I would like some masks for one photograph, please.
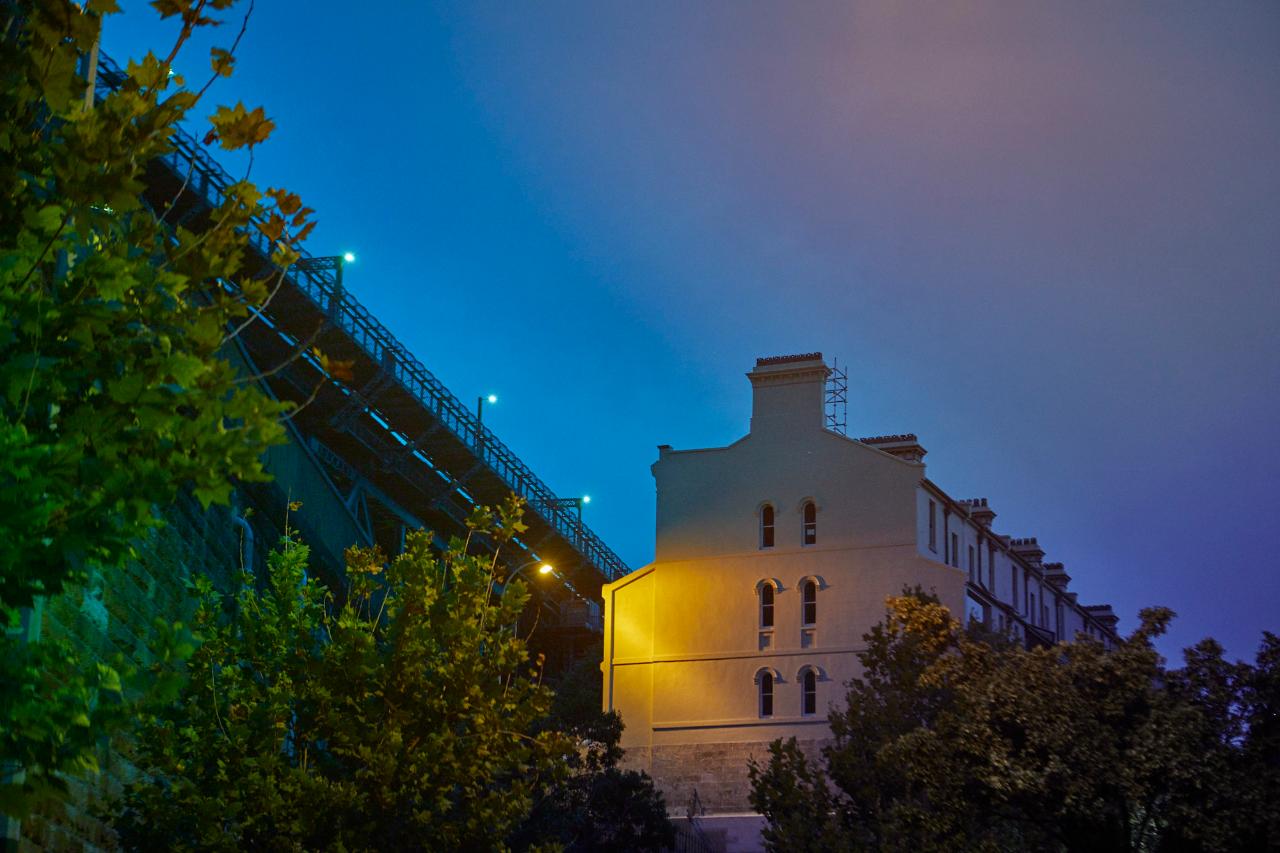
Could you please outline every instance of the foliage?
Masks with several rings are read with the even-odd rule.
[[[886,620],[866,635],[862,677],[850,681],[847,706],[829,716],[835,741],[823,751],[822,767],[813,766],[792,744],[775,743],[767,765],[752,765],[752,802],[767,817],[766,842],[774,850],[1215,850],[1262,849],[1276,836],[1280,774],[1273,713],[1280,704],[1277,639],[1268,633],[1256,666],[1226,663],[1211,640],[1187,652],[1184,668],[1169,672],[1152,645],[1174,615],[1163,607],[1142,611],[1140,628],[1110,651],[1086,637],[1048,649],[986,642],[964,631],[935,598],[915,592],[889,599]]]
[[[163,17],[177,16],[183,26],[170,51],[129,63],[127,81],[95,103],[89,74],[103,15],[116,11],[114,0],[21,0],[0,5],[0,395],[0,624],[1,706],[6,712],[0,739],[0,763],[17,768],[21,785],[0,788],[6,812],[21,815],[37,792],[58,788],[60,774],[94,769],[94,744],[109,716],[103,709],[124,696],[116,666],[79,660],[70,647],[54,643],[35,649],[18,636],[19,610],[85,580],[89,571],[109,572],[127,558],[141,534],[160,523],[156,512],[187,488],[204,503],[226,502],[233,480],[262,480],[261,454],[283,438],[282,407],[240,378],[220,354],[251,315],[249,306],[263,304],[311,225],[299,200],[283,190],[261,191],[246,179],[228,186],[220,205],[184,226],[166,219],[173,203],[194,198],[185,185],[167,200],[145,193],[147,165],[171,150],[173,130],[200,102],[209,86],[193,91],[170,68],[194,30],[217,23],[209,13],[229,7],[232,0],[166,0],[154,4]],[[214,109],[211,132],[225,148],[254,148],[271,130],[264,114],[239,107]],[[265,269],[245,251],[248,229],[257,217],[273,232],[275,255]],[[209,82],[230,73],[235,46],[213,50]]]
[[[514,581],[494,600],[496,558],[468,554],[471,538],[452,541],[443,557],[433,555],[429,533],[411,534],[405,553],[386,566],[377,550],[352,549],[346,554],[350,588],[341,604],[305,572],[307,548],[287,538],[271,559],[265,590],[256,589],[250,576],[233,602],[224,601],[202,580],[195,627],[204,641],[187,666],[190,679],[177,701],[144,723],[136,760],[142,775],[127,791],[113,822],[128,849],[262,849],[442,850],[498,847],[530,810],[535,791],[577,754],[573,742],[553,731],[534,731],[551,707],[552,695],[528,664],[525,643],[510,629],[529,596],[523,582]],[[478,511],[470,525],[500,547],[522,529],[515,500],[497,516]]]
[[[307,216],[286,193],[263,193],[246,180],[232,185],[199,233],[160,221],[166,211],[151,209],[143,193],[146,165],[171,150],[173,130],[201,98],[169,73],[172,62],[191,29],[205,22],[201,3],[166,4],[189,24],[168,57],[130,62],[128,81],[94,105],[81,67],[96,38],[100,15],[67,2],[7,6],[3,93],[0,97],[0,178],[6,190],[0,198],[0,451],[4,451],[0,497],[0,601],[8,608],[30,606],[33,596],[54,594],[92,563],[112,565],[128,553],[132,542],[157,520],[153,507],[170,503],[186,485],[204,502],[227,500],[231,479],[262,480],[261,452],[282,437],[281,406],[241,380],[219,352],[227,344],[229,327],[268,297],[270,283],[245,250],[245,230],[255,216],[267,218],[284,206],[295,210],[296,236],[280,232],[277,269],[291,262]],[[263,140],[265,124],[239,107],[217,109],[212,122],[227,147],[250,147]]]
[[[0,661],[0,678],[8,687],[0,691],[0,718],[6,721],[0,733],[0,752],[23,767],[46,768],[47,772],[25,775],[0,787],[0,812],[24,816],[36,801],[61,797],[65,792],[64,774],[76,775],[97,770],[97,734],[115,720],[122,688],[117,670],[105,665],[95,666],[91,672],[84,672],[78,657],[67,642],[47,641],[38,643],[12,644]]]
[[[597,658],[589,655],[563,675],[555,687],[556,695],[551,714],[541,727],[559,731],[576,741],[577,750],[566,758],[567,775],[551,779],[540,791],[532,812],[512,837],[512,846],[520,850],[537,844],[555,844],[567,851],[660,851],[669,849],[675,844],[675,829],[667,815],[664,799],[647,774],[618,767],[624,753],[619,744],[624,726],[617,712],[602,713],[602,682]]]
[[[164,668],[189,656],[194,649],[193,638],[184,624],[156,621],[151,650],[156,666],[142,669],[130,665],[118,655],[109,661],[85,661],[75,646],[63,638],[45,638],[38,642],[8,644],[0,661],[0,718],[6,722],[0,733],[0,753],[26,772],[0,786],[0,812],[24,818],[37,803],[57,803],[68,795],[66,777],[96,773],[99,769],[98,746],[105,732],[126,728],[140,701],[162,701],[174,695],[179,681]]]

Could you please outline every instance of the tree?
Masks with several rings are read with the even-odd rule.
[[[256,307],[266,303],[311,227],[309,210],[285,190],[261,191],[246,179],[231,185],[197,231],[165,221],[172,199],[153,207],[144,202],[145,169],[171,149],[173,132],[219,77],[231,74],[235,45],[212,49],[208,82],[194,90],[170,69],[194,30],[217,23],[211,13],[228,8],[233,0],[166,0],[151,5],[183,25],[170,50],[130,63],[124,84],[95,101],[92,78],[102,15],[115,11],[114,0],[19,0],[0,7],[0,387],[0,625],[0,762],[0,811],[22,816],[37,798],[63,790],[63,775],[94,770],[98,739],[125,695],[118,665],[81,660],[76,650],[55,638],[32,644],[19,634],[22,609],[121,563],[179,493],[187,489],[204,503],[225,502],[235,481],[264,480],[261,457],[266,447],[283,440],[282,407],[239,376],[221,353]],[[227,149],[252,148],[265,140],[273,126],[261,110],[234,106],[214,109],[207,138]],[[245,251],[248,229],[259,229],[275,243],[266,268]]]
[[[675,828],[668,818],[664,799],[647,773],[619,768],[624,753],[619,745],[624,724],[617,712],[602,712],[602,684],[597,657],[588,656],[565,673],[555,686],[556,694],[551,713],[540,727],[564,733],[578,746],[566,759],[567,774],[549,779],[537,794],[532,812],[511,837],[515,850],[554,843],[567,851],[664,851],[675,844]]]
[[[1268,636],[1257,668],[1223,663],[1220,648],[1210,642],[1188,651],[1183,670],[1168,671],[1153,645],[1174,615],[1163,607],[1142,611],[1140,628],[1110,651],[1086,637],[1048,649],[989,642],[963,630],[935,598],[917,592],[889,599],[886,620],[866,635],[862,677],[850,681],[847,707],[830,714],[834,739],[817,768],[791,744],[775,744],[767,766],[752,766],[752,802],[769,819],[765,837],[772,849],[982,850],[1255,850],[1240,838],[1264,839],[1275,824],[1277,781],[1275,744],[1268,745],[1267,709],[1274,709],[1274,638]]]
[[[176,701],[143,723],[136,760],[142,776],[127,789],[112,820],[125,849],[247,849],[450,850],[498,847],[531,810],[535,791],[559,774],[577,752],[574,742],[554,731],[535,728],[551,709],[552,693],[528,665],[525,643],[511,630],[529,595],[522,581],[513,581],[496,600],[497,549],[488,557],[469,553],[482,536],[499,548],[524,529],[515,499],[496,516],[480,510],[472,515],[468,539],[454,539],[441,557],[433,553],[429,533],[411,534],[405,552],[387,565],[376,548],[347,551],[348,590],[341,603],[305,572],[307,548],[287,538],[270,560],[266,587],[260,591],[248,575],[234,601],[224,601],[206,581],[199,584],[200,605],[193,625],[203,641],[186,667],[190,678]]]

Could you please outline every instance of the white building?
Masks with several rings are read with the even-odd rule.
[[[723,833],[730,849],[754,849],[761,820],[748,807],[747,759],[765,757],[770,740],[793,736],[813,752],[828,738],[827,707],[845,699],[844,684],[858,673],[862,635],[883,618],[885,598],[917,584],[936,593],[952,611],[1011,631],[1026,642],[1048,644],[1084,632],[1113,643],[1116,619],[1109,607],[1080,606],[1061,564],[1046,563],[1035,539],[1011,539],[992,530],[995,514],[984,499],[956,501],[925,477],[924,450],[912,434],[854,440],[825,428],[824,391],[829,372],[819,353],[762,359],[748,375],[754,392],[750,433],[727,447],[680,451],[661,445],[653,471],[658,491],[655,562],[605,586],[604,706],[623,715],[628,763],[655,776],[674,814],[682,814],[695,797],[706,813],[703,825]]]

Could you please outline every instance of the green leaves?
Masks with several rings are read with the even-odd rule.
[[[65,212],[62,206],[52,204],[37,208],[28,208],[24,213],[27,226],[38,233],[46,235],[53,235],[61,229]]]
[[[210,118],[215,136],[222,148],[230,150],[253,146],[265,141],[274,129],[274,123],[266,118],[264,110],[260,107],[249,110],[240,102],[233,107],[220,106]]]
[[[410,534],[404,554],[390,562],[376,549],[351,548],[346,554],[349,587],[340,605],[305,571],[309,551],[289,538],[271,555],[265,589],[246,582],[229,608],[206,580],[193,585],[201,596],[194,629],[204,640],[187,667],[191,680],[169,705],[146,722],[135,761],[143,772],[125,794],[114,824],[126,849],[250,848],[471,850],[480,837],[496,845],[529,813],[536,779],[554,779],[576,746],[560,735],[534,726],[549,711],[551,696],[529,667],[524,643],[509,630],[523,602],[510,591],[493,600],[492,558],[469,555],[457,539],[442,556],[433,552],[428,532]],[[492,514],[510,519],[517,503]],[[491,527],[481,532],[498,539],[506,534]]]
[[[215,47],[211,49],[211,67],[215,74],[222,77],[230,77],[233,71],[234,57],[230,52],[222,48]]]
[[[75,65],[97,37],[97,21],[69,2],[33,4],[19,18],[29,25],[3,44],[5,81],[0,127],[43,128],[42,132],[7,136],[12,155],[0,158],[0,179],[10,188],[0,203],[0,422],[15,430],[0,447],[0,497],[13,492],[15,511],[0,518],[0,605],[28,606],[35,595],[54,595],[88,563],[110,568],[128,552],[129,543],[157,522],[151,507],[170,503],[182,489],[191,489],[205,503],[226,501],[232,480],[263,480],[262,451],[283,439],[283,406],[240,381],[223,356],[228,329],[243,322],[250,308],[244,299],[224,291],[219,280],[245,281],[245,294],[263,294],[247,271],[246,225],[271,210],[287,210],[289,231],[303,231],[309,214],[295,195],[276,189],[270,199],[249,181],[234,183],[202,231],[169,230],[139,206],[149,162],[170,150],[169,138],[197,93],[178,92],[161,99],[169,84],[168,65],[152,53],[128,65],[129,79],[89,111],[66,112],[56,104],[84,97],[86,81],[75,79]],[[216,114],[225,143],[258,144],[270,128],[262,110],[239,105]],[[162,14],[181,16],[190,29],[199,26],[192,3],[159,3]],[[25,460],[40,460],[39,491],[28,490],[36,483]],[[67,78],[48,70],[69,66]],[[213,55],[229,71],[227,54]],[[296,233],[281,241],[296,247]]]
[[[0,377],[0,611],[6,618],[44,598],[52,605],[96,571],[109,579],[160,520],[156,511],[189,490],[205,504],[227,501],[233,483],[265,480],[262,453],[283,440],[283,406],[240,379],[226,359],[229,330],[242,324],[262,290],[247,248],[249,223],[288,203],[291,210],[278,254],[296,256],[311,213],[281,189],[271,202],[248,180],[233,184],[198,232],[164,224],[152,215],[176,199],[142,198],[156,159],[172,152],[174,131],[202,94],[183,89],[170,64],[196,29],[215,23],[207,13],[229,7],[228,1],[156,0],[161,17],[179,17],[182,25],[175,48],[127,62],[127,76],[118,89],[95,101],[83,64],[100,36],[101,16],[118,10],[113,0],[19,0],[5,6],[5,37],[0,40]],[[56,642],[17,647],[6,637],[0,679],[0,763],[24,772],[24,783],[5,782],[0,809],[21,814],[38,798],[62,795],[68,775],[95,772],[99,741],[129,719],[112,708],[132,705],[144,692],[175,693],[182,680],[181,667],[136,684],[125,670]],[[263,111],[238,105],[215,113],[215,131],[229,147],[259,145],[273,127]],[[192,653],[194,641],[176,639],[160,659],[175,664]],[[218,77],[231,73],[234,63],[229,51],[214,49],[210,60]],[[227,293],[222,281],[243,282],[241,293]]]

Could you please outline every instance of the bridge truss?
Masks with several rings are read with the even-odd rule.
[[[342,285],[342,259],[306,256],[290,270],[276,295],[239,337],[242,355],[252,365],[287,365],[263,381],[273,395],[302,404],[320,387],[315,399],[298,411],[292,422],[308,453],[318,462],[366,539],[396,554],[406,528],[424,526],[445,537],[464,531],[463,522],[476,505],[496,505],[512,492],[526,499],[528,530],[518,539],[519,559],[550,561],[575,591],[598,602],[600,586],[628,572],[626,564],[582,520],[573,500],[559,497]],[[148,166],[146,200],[156,210],[168,210],[168,220],[197,230],[234,180],[193,137],[180,129],[172,138],[173,151]],[[125,83],[125,71],[101,54],[96,81],[99,96]],[[328,374],[306,350],[310,341],[332,359],[352,362],[352,376],[344,381]],[[265,267],[270,265],[271,245],[256,229],[248,229],[249,247]]]

